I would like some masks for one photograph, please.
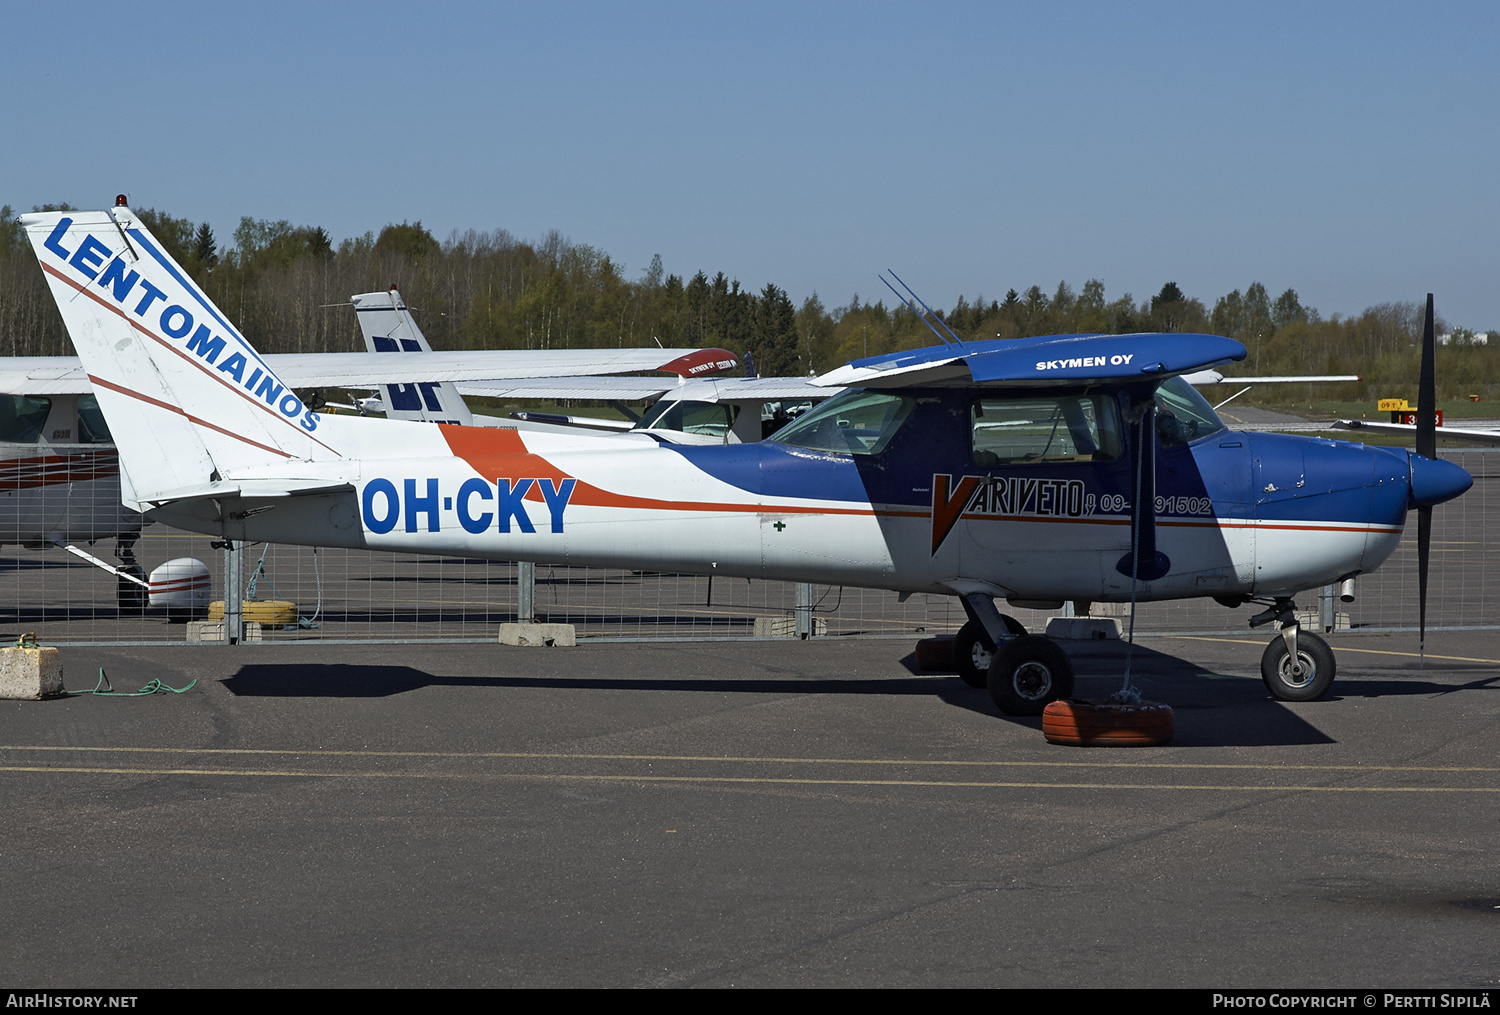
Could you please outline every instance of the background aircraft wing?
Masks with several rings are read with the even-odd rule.
[[[1330,425],[1333,429],[1394,434],[1415,437],[1418,427],[1413,424],[1401,424],[1360,420],[1336,420]],[[1435,429],[1435,436],[1440,439],[1455,440],[1488,445],[1500,445],[1500,430],[1467,429],[1444,426]]]
[[[267,354],[263,358],[284,381],[297,388],[338,387],[373,388],[391,382],[525,380],[601,375],[668,369],[680,361],[692,362],[707,355],[722,358],[722,350],[665,349],[649,348],[589,350],[489,350],[433,352],[399,359],[376,353]],[[92,390],[85,370],[77,357],[0,357],[0,393],[33,395],[86,394]],[[676,385],[676,377],[633,378],[643,390],[658,393]]]
[[[1227,376],[1215,370],[1203,370],[1182,376],[1187,382],[1196,386],[1219,384],[1255,384],[1305,382],[1341,382],[1358,381],[1362,379],[1359,375]]]
[[[74,394],[79,395],[91,392],[91,385],[79,359],[75,357],[13,357],[0,359],[0,393],[37,396]]]
[[[759,399],[766,401],[797,399],[822,400],[835,392],[806,378],[791,377],[735,378],[708,378],[683,381],[667,377],[590,376],[562,377],[534,378],[512,382],[495,381],[461,382],[455,385],[462,395],[495,398],[636,400],[654,399],[670,393],[673,397],[713,402],[729,399]]]
[[[673,377],[603,376],[580,375],[529,377],[508,381],[499,379],[458,382],[455,386],[462,395],[482,397],[555,400],[568,399],[631,400],[655,399],[678,386],[679,380]]]
[[[294,387],[375,387],[389,382],[502,380],[640,372],[670,369],[675,362],[715,350],[665,349],[652,347],[623,349],[501,350],[441,351],[398,357],[380,353],[317,353],[265,355],[265,359],[283,380]]]

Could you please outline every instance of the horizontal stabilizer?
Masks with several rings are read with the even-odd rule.
[[[351,483],[338,481],[281,479],[218,480],[194,487],[152,493],[144,502],[157,508],[165,504],[189,500],[240,498],[244,499],[279,498],[352,492],[355,488]]]

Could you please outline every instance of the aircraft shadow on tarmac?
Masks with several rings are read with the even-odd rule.
[[[1147,700],[1168,703],[1174,711],[1173,747],[1220,746],[1266,746],[1324,744],[1336,742],[1311,723],[1271,698],[1260,678],[1208,672],[1200,664],[1136,644],[1132,664],[1133,681]],[[1121,687],[1127,646],[1118,640],[1068,644],[1075,669],[1075,699],[1104,699]],[[1041,730],[1041,718],[1002,716],[992,707],[987,691],[976,690],[967,705],[1019,725]],[[917,672],[914,653],[903,660],[908,669]]]
[[[498,676],[443,676],[404,666],[334,664],[244,665],[222,683],[236,697],[385,698],[428,687],[449,687],[690,692],[757,694],[897,695],[934,697],[950,705],[1040,730],[1040,718],[999,716],[986,691],[968,688],[955,676],[918,674],[912,654],[901,661],[910,674],[885,677],[795,677],[728,679],[685,675],[676,677]],[[1173,746],[1267,746],[1324,744],[1336,742],[1291,708],[1270,698],[1259,678],[1206,672],[1199,664],[1136,645],[1133,670],[1147,698],[1171,704],[1177,717]],[[1075,650],[1076,698],[1103,698],[1120,686],[1125,648],[1118,642]],[[1295,706],[1304,710],[1335,706],[1339,698],[1396,694],[1436,694],[1495,687],[1500,678],[1488,677],[1465,685],[1440,685],[1424,680],[1351,680],[1334,688],[1342,693],[1316,704]]]

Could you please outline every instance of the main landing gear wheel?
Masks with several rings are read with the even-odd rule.
[[[1067,654],[1051,640],[1037,636],[1025,635],[1014,638],[999,648],[991,662],[988,673],[988,687],[991,698],[1002,713],[1017,716],[1039,716],[1051,701],[1071,697],[1074,684],[1073,667]]]
[[[121,615],[139,616],[147,610],[149,593],[147,588],[122,576],[117,576],[117,607]],[[120,569],[142,580],[146,580],[146,571],[138,564],[131,563],[123,565]]]
[[[959,676],[970,688],[982,689],[988,686],[988,670],[995,651],[995,646],[981,624],[971,620],[963,625],[955,636],[952,648],[953,664]],[[1010,615],[999,614],[1011,635],[1022,636],[1026,634],[1025,628]]]
[[[1297,635],[1297,663],[1293,665],[1284,638],[1279,635],[1269,644],[1262,657],[1261,666],[1263,680],[1273,698],[1285,701],[1311,701],[1322,697],[1328,690],[1336,676],[1336,665],[1333,652],[1322,638],[1300,630]]]

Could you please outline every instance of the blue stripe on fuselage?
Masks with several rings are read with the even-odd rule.
[[[769,442],[734,445],[682,445],[663,442],[661,447],[679,454],[697,469],[725,483],[755,495],[776,498],[810,499],[870,503],[873,493],[867,490],[852,456],[795,449]]]

